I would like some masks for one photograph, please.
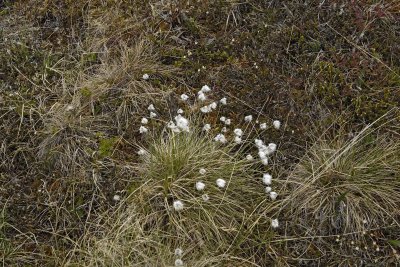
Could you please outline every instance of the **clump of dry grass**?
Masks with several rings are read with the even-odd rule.
[[[246,260],[231,254],[219,253],[207,247],[203,247],[200,251],[195,243],[187,243],[188,246],[184,247],[182,255],[174,255],[176,247],[172,247],[162,242],[160,232],[149,232],[143,223],[147,220],[137,213],[133,207],[126,207],[126,203],[122,203],[116,212],[103,214],[102,221],[97,224],[92,225],[72,252],[67,256],[63,262],[64,266],[162,266],[174,266],[175,259],[182,259],[184,266],[252,266],[257,266]]]
[[[369,127],[350,140],[341,135],[329,140],[319,139],[298,164],[288,179],[291,193],[286,200],[289,210],[290,217],[310,234],[326,235],[350,233],[360,234],[369,229],[376,229],[398,224],[400,199],[399,195],[400,181],[400,143],[395,139],[390,138],[387,134],[375,134]]]
[[[231,146],[220,146],[208,136],[194,129],[189,132],[175,133],[165,130],[149,139],[149,146],[141,156],[142,160],[138,165],[139,175],[132,178],[129,197],[122,201],[115,212],[100,216],[97,224],[84,237],[76,250],[77,256],[69,260],[72,265],[76,261],[87,266],[138,266],[142,265],[161,266],[171,266],[177,258],[181,258],[186,266],[253,266],[252,255],[242,254],[240,250],[245,244],[248,235],[247,230],[251,222],[251,215],[265,197],[261,179],[254,179],[256,172],[248,161],[239,158],[232,153]],[[184,253],[178,257],[173,254],[176,248],[182,248]],[[223,179],[227,183],[222,187],[217,185],[216,179]],[[183,202],[183,209],[173,205],[176,200]],[[197,182],[204,182],[205,188],[196,187]]]
[[[142,103],[148,103],[149,99],[162,98],[164,93],[170,89],[163,87],[161,81],[169,78],[178,71],[173,67],[168,67],[160,63],[158,56],[150,42],[144,39],[140,39],[134,45],[129,46],[125,43],[121,43],[106,53],[99,57],[101,62],[96,68],[95,73],[89,73],[90,76],[84,78],[79,90],[80,94],[87,100],[93,114],[104,113],[111,113],[111,117],[119,130],[126,130],[132,123],[132,116],[141,112]],[[142,79],[145,74],[150,75],[148,80]]]
[[[132,203],[145,218],[144,224],[150,232],[158,231],[166,243],[172,246],[178,246],[180,242],[196,243],[200,246],[212,246],[216,250],[228,247],[235,235],[239,232],[250,213],[252,213],[258,202],[259,197],[263,195],[263,189],[261,181],[254,178],[255,172],[247,161],[232,155],[229,147],[221,147],[207,136],[202,136],[198,131],[194,130],[189,133],[176,133],[167,132],[155,139],[150,145],[143,157],[143,161],[140,165],[139,177],[135,178],[131,189],[134,193],[130,197]],[[173,202],[178,200],[184,203],[183,211],[174,210]],[[196,189],[196,182],[202,182],[206,187],[202,190]],[[217,179],[223,179],[226,183],[224,187],[217,186]]]
[[[97,150],[96,133],[99,133],[99,117],[95,118],[82,114],[81,109],[78,103],[68,105],[56,102],[45,116],[44,121],[44,129],[39,133],[41,142],[38,147],[38,157],[41,161],[46,163],[49,168],[66,173],[73,173],[78,169],[83,169],[87,167]]]
[[[78,166],[83,167],[89,163],[98,150],[98,137],[109,134],[115,134],[115,130],[120,131],[126,131],[140,114],[143,104],[158,96],[162,98],[163,92],[159,85],[161,79],[170,76],[175,69],[166,67],[159,63],[157,55],[153,50],[151,43],[141,38],[133,47],[124,44],[114,47],[106,53],[99,57],[100,61],[93,69],[86,71],[81,71],[67,78],[75,80],[76,85],[67,90],[58,93],[59,101],[53,104],[47,111],[43,118],[44,129],[39,136],[41,140],[38,154],[39,158],[64,172],[73,171]],[[147,81],[141,76],[148,74],[151,78]],[[67,79],[66,83],[73,83]]]

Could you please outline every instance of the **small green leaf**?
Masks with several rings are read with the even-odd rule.
[[[108,138],[110,139],[104,138],[106,139],[100,139],[99,150],[99,155],[102,157],[106,157],[110,156],[114,147],[114,146],[118,140],[117,136],[113,138]]]
[[[388,243],[394,246],[400,247],[400,240],[388,240]]]

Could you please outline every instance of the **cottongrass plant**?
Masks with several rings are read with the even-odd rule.
[[[99,220],[99,224],[88,228],[87,233],[67,260],[67,266],[75,266],[80,264],[86,266],[238,266],[257,266],[250,255],[243,254],[241,250],[249,245],[247,239],[249,235],[247,228],[255,223],[252,216],[260,203],[266,199],[261,178],[262,174],[255,170],[253,164],[241,155],[233,152],[234,143],[222,144],[214,141],[212,137],[191,123],[189,132],[175,132],[167,127],[159,134],[149,134],[148,139],[149,143],[148,147],[140,149],[139,177],[134,177],[129,196],[118,200],[118,209],[111,214],[106,213]],[[254,179],[255,175],[261,179]]]
[[[247,160],[232,153],[233,143],[224,145],[217,142],[196,127],[192,127],[191,131],[176,133],[170,130],[165,131],[151,142],[146,153],[141,156],[140,171],[139,177],[135,178],[131,188],[132,193],[129,199],[131,205],[135,206],[139,214],[145,218],[145,229],[151,232],[159,232],[160,238],[164,244],[169,244],[170,248],[180,247],[184,244],[195,244],[212,247],[216,250],[226,249],[234,239],[242,225],[247,219],[248,214],[252,213],[258,202],[264,195],[262,182],[253,178],[255,171]]]
[[[226,97],[214,102],[210,87],[205,85],[197,94],[197,98],[183,94],[179,96],[182,107],[171,113],[171,119],[164,121],[156,104],[149,103],[147,112],[160,114],[157,119],[165,125],[164,129],[147,128],[152,122],[152,116],[138,120],[137,132],[142,135],[142,142],[138,147],[136,153],[139,159],[137,176],[133,177],[128,196],[113,198],[120,211],[112,218],[107,219],[108,225],[103,223],[104,229],[96,238],[90,233],[83,241],[83,252],[88,247],[95,247],[83,260],[87,266],[140,266],[145,263],[152,266],[252,266],[260,257],[254,254],[265,254],[265,242],[272,236],[271,232],[279,228],[278,218],[269,216],[266,206],[276,206],[278,185],[269,173],[268,158],[272,157],[277,148],[274,143],[266,144],[261,140],[250,139],[253,116],[249,115],[241,122],[247,124],[246,128],[235,128],[230,118],[221,115],[217,122],[224,126],[214,125],[206,119],[214,116],[214,112],[222,112],[219,108],[227,104]],[[256,154],[257,150],[264,155],[259,159],[255,159],[250,153]],[[191,106],[191,112],[186,117],[187,105]],[[255,237],[253,231],[262,231],[261,235]]]

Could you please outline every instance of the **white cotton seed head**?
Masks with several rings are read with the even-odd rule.
[[[140,126],[139,131],[141,134],[147,133],[148,131],[148,129],[144,126]]]
[[[268,158],[263,158],[261,161],[262,164],[266,166],[267,164],[268,166]]]
[[[223,127],[221,130],[221,132],[226,133],[228,131],[226,127]]]
[[[271,222],[271,227],[274,228],[278,228],[279,227],[279,223],[278,219],[272,219]]]
[[[214,139],[215,141],[223,143],[223,144],[227,142],[227,141],[224,135],[222,134],[218,134]]]
[[[271,154],[275,151],[270,148],[270,147],[263,145],[259,147],[259,151],[266,155],[267,156],[271,155]]]
[[[269,151],[272,153],[276,151],[277,145],[274,143],[269,143],[268,146]]]
[[[113,198],[114,201],[119,201],[120,200],[120,196],[118,195],[114,195]]]
[[[274,128],[278,130],[278,128],[279,130],[281,126],[281,122],[278,120],[274,120],[273,123]]]
[[[258,139],[255,139],[255,145],[258,147],[260,147],[264,145],[262,140]]]
[[[237,136],[235,136],[234,141],[236,144],[241,144],[242,142],[242,141],[241,137]]]
[[[152,104],[151,103],[148,107],[148,110],[151,111],[155,111],[154,105]]]
[[[224,125],[230,125],[231,123],[231,119],[226,119],[224,123],[226,124]]]
[[[262,151],[268,155],[269,155],[268,152],[268,147],[266,145],[262,144],[263,145],[258,146],[259,151]]]
[[[150,118],[155,118],[157,115],[155,112],[150,112]]]
[[[267,128],[267,124],[265,123],[261,123],[260,125],[260,129],[263,130],[265,130]]]
[[[196,190],[199,191],[205,190],[204,189],[206,185],[202,182],[200,181],[195,183],[197,184],[194,186],[196,186]]]
[[[271,185],[272,181],[272,176],[269,174],[267,173],[263,175],[263,179],[262,179],[264,184],[267,185]]]
[[[260,158],[260,159],[264,159],[268,157],[267,156],[265,152],[266,151],[260,150],[258,153],[258,154]]]
[[[241,129],[237,128],[234,130],[234,133],[235,135],[240,137],[241,136],[243,135],[243,131]]]
[[[208,194],[203,194],[202,197],[203,201],[207,202],[208,200],[209,202],[209,198]]]
[[[189,96],[185,94],[182,94],[180,97],[182,101],[187,101],[189,98]]]
[[[211,91],[211,89],[208,85],[204,85],[201,89],[200,91],[204,93],[206,93]]]
[[[237,136],[242,136],[243,134],[243,133],[242,129],[236,128],[237,129],[233,130],[233,133]]]
[[[221,118],[220,116],[220,121],[223,122],[227,121],[226,120],[226,117],[222,116]]]
[[[68,112],[73,110],[74,108],[75,107],[71,104],[69,104],[68,106],[67,104],[66,111]]]
[[[201,101],[205,101],[206,99],[206,97],[204,93],[200,91],[198,94],[198,99]]]
[[[265,188],[265,191],[267,194],[271,192],[272,190],[272,188],[268,186]]]
[[[203,106],[205,107],[201,107],[200,110],[202,113],[208,113],[212,111],[210,107],[211,106]]]
[[[224,188],[226,184],[226,181],[223,179],[220,178],[216,180],[216,183],[219,188]]]
[[[271,193],[270,191],[270,196],[271,200],[275,200],[277,198],[278,194],[276,192],[272,191]]]
[[[145,75],[144,73],[142,77],[143,79],[144,80],[148,80],[149,78],[149,74],[145,73]]]
[[[226,143],[227,141],[224,135],[222,133],[220,137],[220,142],[222,143]]]
[[[142,118],[141,121],[142,124],[147,124],[148,123],[148,119],[146,118]]]
[[[180,211],[183,210],[184,206],[183,202],[179,200],[177,200],[173,202],[173,207],[176,211]]]
[[[176,126],[182,131],[188,132],[190,131],[189,126],[189,121],[180,114],[178,114],[175,118]]]
[[[203,127],[203,131],[206,131],[207,132],[211,130],[211,128],[210,124],[205,124]]]
[[[211,109],[216,109],[217,107],[217,103],[215,102],[213,102],[209,105]]]
[[[206,174],[207,171],[205,170],[207,169],[201,168],[199,171],[200,174],[202,175]]]
[[[179,114],[183,114],[184,112],[182,109],[178,109],[177,112]]]
[[[247,115],[249,116],[245,116],[245,122],[251,122],[253,118],[252,115]]]
[[[254,160],[253,156],[250,154],[249,153],[246,157],[247,160],[250,161]]]
[[[178,267],[183,266],[183,261],[180,259],[176,259],[175,262],[175,266]]]
[[[137,152],[138,156],[139,154],[140,156],[145,154],[147,152],[143,149],[141,149]]]
[[[180,248],[176,248],[174,254],[175,256],[180,257],[183,255],[183,250]]]
[[[226,105],[227,103],[227,98],[225,97],[221,99],[220,102],[222,105]]]

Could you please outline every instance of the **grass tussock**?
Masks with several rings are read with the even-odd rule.
[[[400,185],[400,143],[392,141],[387,135],[375,135],[369,131],[360,134],[348,141],[343,137],[339,136],[332,140],[320,140],[311,148],[309,152],[298,164],[289,179],[292,184],[289,200],[293,216],[300,219],[299,224],[309,229],[315,229],[319,235],[337,234],[353,232],[361,234],[365,229],[372,229],[397,224],[399,217],[398,207],[400,203],[399,191]]]
[[[167,67],[159,62],[159,58],[152,45],[148,40],[141,38],[134,45],[129,46],[125,43],[121,43],[113,47],[111,51],[99,56],[101,62],[96,68],[94,72],[87,73],[77,91],[86,101],[90,109],[93,114],[106,113],[114,112],[111,119],[119,131],[128,129],[132,124],[132,115],[141,113],[141,107],[151,99],[160,98],[170,89],[163,86],[163,81],[172,77],[178,71],[173,67]],[[149,76],[149,81],[143,78],[144,74]]]
[[[177,246],[181,243],[191,243],[200,246],[212,246],[216,251],[228,248],[234,240],[234,236],[238,234],[246,221],[255,208],[256,201],[263,193],[261,181],[252,177],[255,173],[248,162],[229,153],[229,148],[220,146],[214,142],[207,136],[202,136],[197,130],[189,133],[166,133],[152,142],[143,157],[143,161],[140,165],[139,175],[133,182],[130,199],[138,212],[144,215],[146,219],[145,224],[150,232],[159,231],[160,235],[166,237],[164,241],[172,247]],[[182,201],[183,207],[182,211],[174,209],[173,201]]]
[[[176,133],[164,131],[153,139],[144,153],[138,167],[139,175],[131,179],[130,193],[128,197],[110,217],[106,214],[102,221],[101,227],[95,226],[94,233],[89,232],[83,239],[78,254],[86,266],[139,266],[148,264],[152,266],[172,266],[176,259],[182,259],[186,266],[213,266],[218,263],[222,266],[252,266],[251,261],[245,258],[241,258],[239,250],[246,240],[246,229],[251,223],[251,215],[255,210],[258,203],[257,199],[262,198],[263,192],[261,181],[252,177],[255,173],[248,161],[238,158],[232,154],[229,147],[222,147],[200,132],[195,130],[188,133]],[[173,255],[176,248],[184,249],[183,255]],[[216,184],[217,179],[224,179],[224,187]],[[181,201],[183,207],[177,207],[175,201]],[[199,187],[198,182],[202,182],[205,187]]]
[[[43,136],[38,148],[38,158],[42,161],[49,167],[65,173],[73,172],[88,165],[93,157],[93,153],[97,151],[97,144],[95,139],[95,135],[99,130],[93,117],[82,115],[80,110],[81,106],[70,104],[66,105],[60,104],[56,104],[51,109],[44,120],[44,129],[41,134]]]
[[[64,262],[65,266],[170,266],[174,266],[177,259],[181,259],[185,266],[213,266],[217,265],[222,266],[254,266],[245,259],[229,254],[220,254],[204,245],[200,251],[195,243],[186,243],[181,254],[177,254],[175,250],[182,247],[173,247],[163,242],[162,238],[164,233],[148,231],[142,223],[147,220],[138,213],[136,213],[134,208],[120,206],[120,209],[109,217],[110,213],[101,219],[108,221],[99,225],[93,225],[93,231],[88,231],[76,248]],[[170,239],[174,236],[168,236]]]

